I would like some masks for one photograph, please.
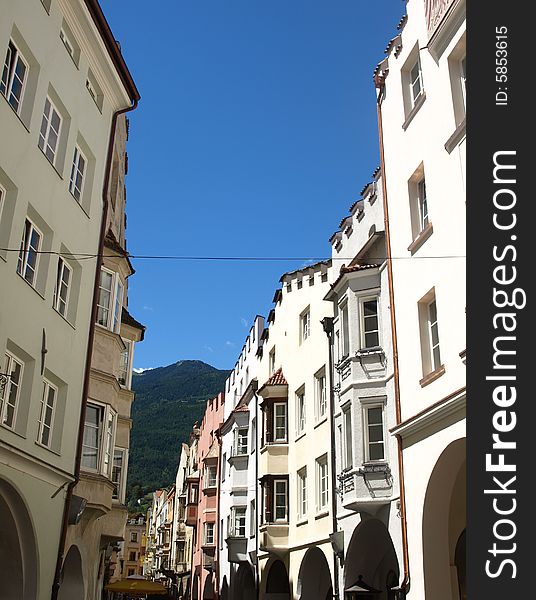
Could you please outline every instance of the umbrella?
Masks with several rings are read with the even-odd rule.
[[[140,578],[130,577],[132,578],[123,579],[107,585],[103,588],[108,591],[142,596],[147,594],[164,595],[168,593],[167,589],[160,583]]]

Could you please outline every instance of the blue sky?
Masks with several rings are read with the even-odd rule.
[[[159,0],[148,4],[139,0],[100,0],[142,96],[138,109],[130,114],[129,169],[127,180],[128,250],[135,255],[299,257],[327,257],[331,253],[328,240],[379,163],[375,95],[372,74],[404,11],[403,0]],[[281,273],[302,267],[304,260],[250,262],[147,260],[132,260],[137,273],[130,279],[129,311],[147,326],[145,341],[136,347],[135,368],[159,367],[184,359],[200,359],[219,368],[232,368],[255,314],[268,315]]]

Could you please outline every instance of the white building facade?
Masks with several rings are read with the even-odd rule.
[[[377,88],[385,206],[388,213],[388,247],[391,301],[395,326],[394,333],[397,425],[390,430],[401,442],[403,452],[404,484],[401,507],[405,518],[408,553],[404,558],[403,586],[415,600],[463,600],[466,596],[465,570],[466,474],[465,441],[466,429],[465,316],[465,82],[465,2],[461,0],[412,0],[407,3],[407,15],[399,25],[399,33],[388,45],[386,58],[376,67],[375,78]]]

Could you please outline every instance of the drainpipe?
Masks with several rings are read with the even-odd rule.
[[[332,341],[334,326],[334,321],[333,317],[325,317],[321,322],[324,330],[328,338],[328,359],[329,381],[329,396],[330,402],[329,406],[330,414],[331,468],[331,488],[332,492],[331,496],[332,504],[332,525],[333,533],[338,532],[336,489],[337,489],[335,451],[335,433],[333,419],[334,411],[333,369],[333,362]],[[338,557],[334,552],[333,556],[334,574],[334,599],[339,600],[339,570]]]
[[[215,433],[218,441],[218,466],[217,475],[218,479],[217,494],[217,516],[216,529],[218,533],[217,540],[216,555],[217,557],[215,569],[215,595],[217,600],[219,597],[220,587],[219,583],[220,565],[220,547],[223,540],[223,532],[221,527],[220,510],[221,488],[220,486],[221,482],[222,456],[222,441],[221,428],[223,424],[223,420]],[[226,398],[225,397],[222,392],[222,399]]]
[[[255,433],[256,438],[255,441],[255,520],[256,518],[255,527],[255,578],[256,598],[259,599],[260,595],[259,566],[258,559],[259,549],[258,520],[259,514],[258,491],[259,487],[258,480],[258,459],[259,455],[258,440],[259,425],[258,414],[258,398],[257,394],[258,386],[258,382],[256,379],[253,383],[255,406],[255,422],[256,426]]]
[[[384,224],[386,236],[387,267],[389,290],[390,314],[393,354],[394,394],[395,398],[396,420],[397,424],[401,424],[401,416],[397,336],[393,277],[391,243],[388,210],[388,204],[383,134],[382,112],[381,107],[385,92],[385,78],[378,75],[375,79],[376,86],[379,90],[377,101],[377,108],[380,154],[380,165],[383,184],[383,194]],[[398,446],[398,457],[400,500],[400,513],[403,557],[404,577],[399,587],[401,594],[399,598],[403,600],[409,591],[410,587],[409,554],[408,549],[405,492],[402,440],[400,435],[396,435]]]
[[[51,594],[51,600],[57,600],[61,581],[61,572],[63,561],[65,557],[65,546],[69,521],[69,516],[74,488],[79,483],[85,416],[89,387],[90,373],[96,320],[97,316],[97,307],[101,268],[103,260],[104,242],[108,212],[108,191],[117,119],[120,115],[133,110],[137,107],[139,98],[134,98],[132,105],[124,109],[114,112],[112,118],[102,193],[102,217],[100,230],[94,282],[92,305],[87,348],[82,398],[78,430],[78,436],[74,472],[74,480],[68,484],[66,493],[55,573]]]

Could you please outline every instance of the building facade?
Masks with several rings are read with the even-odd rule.
[[[93,344],[92,327],[96,306],[94,293],[96,278],[95,260],[83,260],[85,255],[98,256],[102,251],[106,221],[102,206],[107,206],[112,167],[110,148],[117,144],[116,125],[119,113],[133,108],[140,97],[97,2],[46,0],[31,3],[10,1],[3,3],[0,30],[0,50],[3,58],[0,85],[0,124],[3,139],[10,141],[0,149],[0,247],[0,274],[2,279],[0,299],[0,458],[0,519],[5,527],[0,565],[5,595],[14,598],[48,598],[59,593],[60,583],[66,598],[93,598],[97,594],[98,566],[91,574],[104,540],[87,540],[68,554],[74,539],[69,539],[68,524],[77,520],[76,503],[70,501],[79,493],[79,508],[92,502],[79,482],[80,443],[89,381],[88,355]],[[106,457],[108,506],[111,511],[113,489],[112,474],[114,444]],[[139,325],[125,325],[124,336],[139,340],[143,334]],[[122,539],[121,527],[114,539]],[[125,450],[129,442],[120,440]]]
[[[145,515],[139,514],[128,515],[128,517],[125,529],[124,541],[119,543],[120,550],[118,551],[117,563],[112,582],[129,577],[143,575],[144,548],[143,544],[143,540],[146,528],[146,522]]]
[[[384,198],[389,224],[387,250],[389,256],[391,301],[395,326],[393,342],[395,351],[397,423],[391,431],[400,441],[403,456],[404,486],[402,497],[408,554],[405,558],[403,588],[411,581],[410,597],[417,600],[427,598],[455,600],[466,598],[465,568],[466,474],[465,444],[466,426],[465,319],[465,80],[465,4],[464,0],[430,1],[411,0],[407,4],[407,16],[400,22],[397,36],[388,45],[387,56],[378,66],[375,73],[377,90]]]

